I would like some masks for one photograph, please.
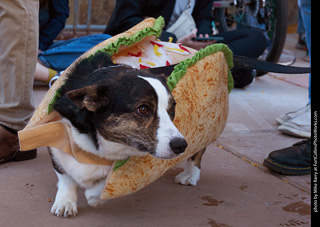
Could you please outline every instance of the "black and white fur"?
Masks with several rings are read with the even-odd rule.
[[[175,112],[175,102],[166,85],[165,77],[123,66],[113,64],[109,56],[99,53],[89,59],[80,61],[59,91],[61,95],[54,106],[55,110],[59,112],[64,121],[71,125],[72,137],[80,148],[101,157],[112,160],[121,160],[131,156],[143,156],[149,154],[162,159],[170,159],[178,156],[187,148],[187,142],[172,122]],[[102,203],[99,197],[103,189],[105,180],[111,168],[110,166],[86,164],[77,162],[73,157],[62,151],[55,148],[49,148],[53,164],[58,177],[58,190],[51,211],[54,215],[67,217],[78,213],[77,204],[77,190],[79,186],[84,188],[87,201],[90,206],[96,206]],[[183,184],[195,184],[198,179],[190,181],[187,173],[177,177],[177,182]]]

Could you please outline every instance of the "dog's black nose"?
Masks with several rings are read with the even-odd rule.
[[[170,142],[170,144],[169,142],[170,147],[175,154],[178,154],[183,153],[188,145],[185,139],[181,138],[173,138]]]

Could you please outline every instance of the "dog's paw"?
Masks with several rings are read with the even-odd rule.
[[[103,204],[105,201],[98,198],[92,198],[94,197],[87,199],[88,205],[92,207],[95,207]]]
[[[77,203],[76,202],[68,201],[55,201],[51,209],[51,213],[59,217],[62,217],[75,216],[78,214],[77,205]]]
[[[100,195],[102,191],[104,188],[105,181],[104,179],[99,182],[97,182],[93,187],[85,189],[85,196],[89,205],[92,207],[95,207],[99,205],[101,205],[106,201],[100,199]]]
[[[189,173],[186,173],[185,171],[181,173],[175,177],[175,183],[181,184],[184,185],[189,185],[196,186],[199,179],[199,177],[197,176],[195,176]]]
[[[186,168],[182,173],[178,174],[175,178],[175,183],[181,184],[184,185],[189,185],[196,186],[200,178],[200,169],[196,166],[194,165],[192,161],[188,161],[187,167]]]

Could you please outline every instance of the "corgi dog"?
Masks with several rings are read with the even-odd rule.
[[[185,139],[172,122],[175,115],[175,101],[168,89],[165,76],[154,74],[150,72],[136,69],[123,65],[117,65],[113,63],[108,55],[103,53],[98,53],[91,57],[78,62],[73,71],[69,73],[67,80],[59,89],[60,97],[54,105],[54,109],[61,115],[63,120],[71,126],[72,136],[75,142],[82,150],[110,160],[124,160],[131,156],[141,156],[150,155],[162,159],[172,159],[182,154],[188,145]],[[103,203],[100,197],[108,173],[112,171],[111,166],[80,163],[70,155],[56,148],[49,148],[50,153],[55,171],[58,177],[58,188],[55,200],[51,210],[52,214],[65,217],[74,216],[78,213],[77,202],[77,188],[82,187],[85,191],[85,196],[90,206],[96,206]]]

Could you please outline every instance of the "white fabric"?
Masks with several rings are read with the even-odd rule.
[[[167,27],[168,28],[173,25],[174,21],[175,23],[176,21],[183,12],[184,11],[186,10],[189,2],[190,1],[190,8],[188,10],[190,14],[192,14],[195,4],[195,0],[180,0],[176,0],[172,16],[171,17]]]

